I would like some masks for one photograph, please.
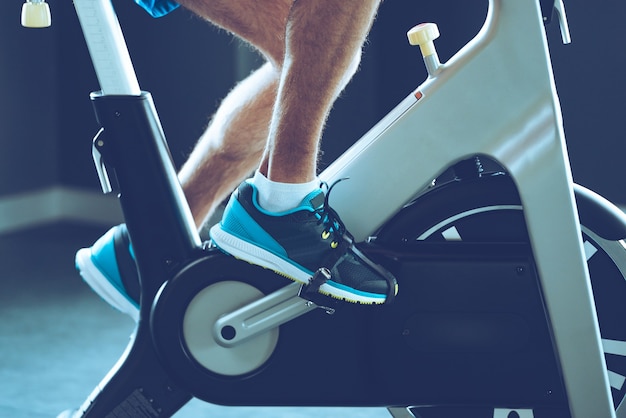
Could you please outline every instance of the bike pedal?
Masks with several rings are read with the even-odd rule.
[[[299,296],[304,299],[314,304],[319,308],[325,310],[327,314],[334,314],[336,309],[332,306],[337,306],[340,302],[339,300],[323,294],[319,292],[320,287],[329,280],[331,279],[331,274],[329,269],[322,267],[315,272],[308,284],[302,286],[300,290]]]

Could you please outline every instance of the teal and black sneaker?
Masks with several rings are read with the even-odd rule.
[[[122,224],[112,228],[94,243],[93,247],[80,249],[77,253],[75,259],[76,267],[85,282],[104,300],[112,306],[122,312],[127,314],[137,321],[139,316],[139,278],[126,226]]]
[[[297,282],[307,284],[317,270],[326,267],[332,276],[318,288],[320,293],[344,301],[363,304],[380,304],[391,301],[398,291],[395,278],[380,266],[374,263],[355,247],[353,240],[337,214],[328,204],[328,195],[320,188],[307,195],[297,208],[281,213],[267,212],[258,205],[258,192],[254,185],[246,181],[232,194],[221,222],[211,228],[210,235],[214,244],[224,252],[253,264],[268,268]]]

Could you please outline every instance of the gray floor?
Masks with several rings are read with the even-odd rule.
[[[80,405],[120,356],[133,329],[133,322],[127,317],[111,309],[85,286],[73,268],[73,255],[79,247],[90,245],[105,230],[101,228],[64,224],[57,224],[0,236],[0,264],[2,268],[0,279],[0,417],[23,418],[55,417],[60,411]],[[365,418],[390,417],[386,409],[298,408],[243,408],[212,405],[194,399],[177,413],[175,417],[247,417],[251,415],[270,418],[331,417],[344,416]]]

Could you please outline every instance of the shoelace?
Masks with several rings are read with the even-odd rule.
[[[322,233],[322,238],[326,240],[332,235],[332,239],[330,246],[334,249],[338,247],[341,242],[346,241],[349,243],[353,243],[353,237],[347,230],[336,211],[329,206],[329,197],[332,190],[338,183],[349,178],[341,178],[332,183],[330,186],[325,182],[321,182],[320,188],[326,188],[327,189],[324,200],[323,205],[315,209],[315,214],[319,217],[318,224],[322,224],[326,227]]]

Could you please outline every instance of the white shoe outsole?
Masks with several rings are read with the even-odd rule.
[[[291,263],[272,253],[235,236],[223,230],[218,223],[211,228],[210,233],[212,241],[222,250],[235,257],[245,261],[271,270],[290,279],[303,284],[308,284],[312,276],[310,272],[305,271]],[[352,303],[367,304],[382,304],[386,301],[384,297],[374,297],[366,295],[358,294],[339,288],[328,283],[324,283],[319,287],[319,292],[330,297]]]
[[[114,308],[128,315],[136,322],[139,320],[139,310],[124,296],[120,292],[100,271],[93,262],[90,248],[83,248],[78,251],[76,255],[75,262],[82,278],[93,290],[97,294],[106,302]]]

